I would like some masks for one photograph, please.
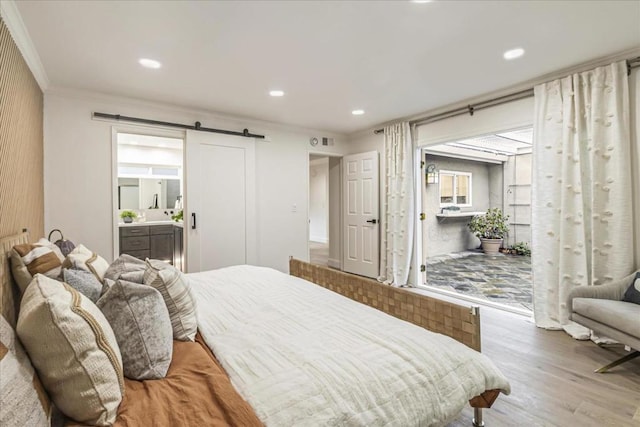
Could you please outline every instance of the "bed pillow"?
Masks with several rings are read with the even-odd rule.
[[[64,282],[81,293],[95,303],[99,298],[102,292],[102,288],[103,286],[93,273],[83,270],[63,269],[63,278]]]
[[[122,254],[110,265],[105,273],[104,277],[111,280],[123,279],[132,282],[139,283],[143,283],[143,276],[146,269],[146,262],[127,254]]]
[[[120,351],[112,329],[102,313],[90,300],[68,285],[38,274],[27,288],[22,299],[17,325],[17,333],[38,373],[41,380],[56,406],[67,416],[79,422],[94,425],[109,425],[114,422],[124,391],[124,383]]]
[[[192,296],[189,285],[185,278],[184,274],[171,265],[157,260],[150,260],[146,259],[147,267],[144,276],[144,283],[153,287],[158,290],[161,294],[168,310],[171,321],[174,339],[182,341],[194,341],[197,330],[196,310],[195,301]]]
[[[0,318],[0,372],[2,376],[0,384],[0,426],[50,426],[51,412],[51,407],[49,399],[22,346],[17,338],[13,329],[2,315]]]
[[[640,271],[635,276],[625,293],[622,300],[628,302],[634,303],[636,304],[640,304]]]
[[[35,275],[39,273],[55,279],[59,277],[61,273],[63,257],[59,249],[53,244],[45,239],[42,239],[34,244],[22,244],[14,246],[11,251],[11,265],[13,276],[19,288],[21,293],[23,293]]]
[[[65,256],[62,252],[60,248],[54,243],[50,241],[45,238],[40,238],[36,244],[37,245],[47,247],[53,251],[60,260],[61,262],[64,261]]]
[[[81,244],[80,244],[70,253],[67,256],[63,263],[63,268],[70,268],[88,271],[92,273],[102,282],[109,265],[107,261]]]
[[[136,380],[144,380],[164,378],[171,362],[173,349],[173,335],[170,317],[162,296],[155,288],[146,285],[119,280],[113,284],[99,300],[97,304],[109,322],[113,330],[121,352],[125,377]]]

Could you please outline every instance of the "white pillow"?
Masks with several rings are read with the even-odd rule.
[[[89,299],[65,283],[37,274],[23,295],[17,326],[18,336],[27,350],[43,384],[57,407],[67,416],[79,422],[94,425],[110,425],[115,421],[117,410],[124,393],[123,367],[119,348],[112,329],[102,313]]]
[[[62,263],[64,258],[59,248],[54,244],[43,238],[34,244],[22,244],[14,246],[11,251],[11,265],[13,276],[19,288],[21,293],[23,293],[33,278],[35,274],[40,273],[52,278],[56,279],[60,276]]]
[[[67,256],[62,265],[65,268],[73,268],[88,271],[92,273],[102,282],[109,265],[107,261],[81,244],[80,244],[71,252]]]

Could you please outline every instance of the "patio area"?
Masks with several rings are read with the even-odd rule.
[[[531,257],[525,256],[500,254],[493,256],[487,256],[481,250],[475,251],[471,250],[433,257],[426,259],[427,285],[437,288],[447,290],[466,295],[521,309],[532,310],[532,290]]]

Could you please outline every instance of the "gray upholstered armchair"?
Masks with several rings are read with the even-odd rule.
[[[615,340],[636,350],[625,356],[595,371],[596,372],[604,372],[620,364],[640,356],[640,333],[640,305],[628,302],[621,301],[625,292],[632,282],[636,272],[624,278],[606,285],[596,286],[583,286],[575,288],[569,294],[568,306],[571,320],[593,330],[597,333]]]

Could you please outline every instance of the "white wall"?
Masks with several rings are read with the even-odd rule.
[[[510,246],[520,242],[524,242],[531,246],[531,221],[532,209],[531,205],[532,197],[532,153],[510,156],[504,166],[504,195],[505,205],[503,210],[509,217],[509,231],[505,245]]]
[[[288,259],[290,255],[308,261],[308,239],[307,226],[309,137],[321,135],[335,138],[335,146],[313,148],[314,152],[344,153],[345,147],[344,137],[323,131],[299,129],[278,124],[226,117],[203,112],[121,98],[74,92],[48,92],[45,96],[44,119],[44,133],[45,229],[60,228],[68,239],[85,245],[110,260],[113,253],[112,192],[112,128],[131,129],[127,124],[108,121],[92,120],[91,114],[95,111],[183,123],[203,122],[203,126],[237,130],[248,128],[253,133],[269,135],[270,141],[256,141],[258,264],[288,271]]]
[[[317,159],[310,161],[309,174],[309,231],[309,240],[316,242],[327,243],[329,239],[329,162],[327,157],[321,159]]]
[[[173,149],[158,147],[136,146],[120,144],[118,148],[118,162],[132,164],[156,165],[173,166],[182,166],[183,158],[183,149]]]
[[[481,242],[468,229],[467,225],[471,218],[469,217],[438,219],[435,214],[440,213],[439,184],[424,185],[424,175],[421,180],[424,191],[423,208],[425,219],[422,223],[423,231],[425,235],[423,240],[424,245],[422,253],[425,258],[477,248]],[[472,174],[472,207],[461,208],[461,211],[474,212],[483,212],[491,207],[489,169],[492,165],[480,162],[430,155],[426,155],[426,164],[434,163],[438,170],[446,170],[460,172],[468,172]]]

